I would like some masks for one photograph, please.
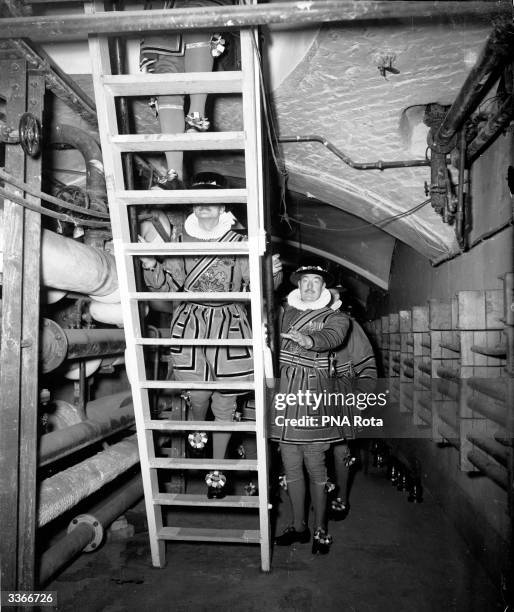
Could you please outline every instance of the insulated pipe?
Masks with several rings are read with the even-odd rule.
[[[139,460],[137,437],[134,435],[86,460],[43,481],[40,486],[39,495],[39,508],[38,525],[40,528],[73,507],[80,501],[110,482],[136,464]]]
[[[66,144],[71,146],[79,151],[83,155],[86,167],[86,190],[89,197],[94,208],[98,209],[104,212],[107,210],[106,203],[107,196],[101,148],[91,135],[87,132],[77,127],[64,124],[60,124],[55,126],[51,133],[50,138],[52,144]]]
[[[42,283],[48,287],[90,295],[93,299],[112,303],[119,302],[118,281],[114,256],[109,253],[62,236],[49,230],[43,230],[41,259],[42,267]]]
[[[57,571],[81,552],[91,543],[95,536],[95,531],[92,525],[84,522],[80,524],[50,548],[43,553],[41,557],[39,571],[39,585],[44,585]],[[102,503],[92,508],[88,514],[94,517],[105,530],[111,523],[139,500],[143,494],[143,488],[141,476],[137,475],[120,490],[106,498]]]
[[[39,467],[43,466],[97,442],[113,434],[125,430],[135,423],[131,394],[126,391],[89,402],[86,407],[87,420],[69,426],[65,428],[42,435],[39,444]]]
[[[494,82],[500,75],[506,63],[512,60],[512,56],[514,41],[514,26],[510,20],[496,26],[488,38],[475,65],[470,72],[460,91],[438,129],[433,135],[430,145],[441,153],[448,153],[454,146],[454,141],[456,134],[460,129]]]

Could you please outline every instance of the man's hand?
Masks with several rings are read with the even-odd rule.
[[[272,256],[272,266],[273,276],[277,275],[278,274],[282,271],[282,263],[280,259],[280,255],[279,254],[275,254],[273,255]]]
[[[295,329],[291,329],[288,333],[281,333],[281,337],[289,339],[299,344],[303,348],[309,349],[313,347],[314,342],[311,337],[302,333]]]
[[[148,270],[154,270],[157,264],[157,260],[154,257],[150,256],[144,256],[139,258],[141,262],[143,269]],[[138,238],[138,242],[146,243],[147,242],[143,237],[139,235]]]

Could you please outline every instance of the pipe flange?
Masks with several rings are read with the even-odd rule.
[[[82,514],[74,518],[70,523],[67,530],[68,535],[79,525],[83,523],[89,524],[93,528],[94,534],[92,541],[84,548],[82,552],[91,552],[96,550],[102,542],[104,534],[104,530],[102,524],[93,516],[89,514]]]
[[[19,133],[20,144],[24,152],[29,156],[33,158],[37,158],[41,152],[42,140],[42,131],[41,124],[36,116],[31,113],[27,112],[21,116],[18,129]]]
[[[60,366],[64,361],[66,357],[68,349],[68,340],[62,327],[54,321],[45,317],[42,323],[42,327],[40,337],[40,345],[39,354],[43,373],[48,373]]]
[[[438,143],[434,142],[434,137],[435,133],[434,128],[431,128],[428,133],[427,138],[427,142],[428,146],[433,152],[445,155],[449,153],[457,147],[457,134],[453,134],[455,135],[447,142],[443,143]]]

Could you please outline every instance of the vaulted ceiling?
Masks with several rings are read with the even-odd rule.
[[[353,159],[359,162],[389,161],[424,158],[426,129],[422,122],[422,109],[428,103],[451,104],[473,66],[491,27],[489,19],[436,18],[420,20],[371,21],[364,25],[330,24],[311,29],[267,32],[264,38],[264,68],[270,104],[270,132],[282,136],[320,135]],[[330,257],[380,287],[386,288],[395,239],[400,240],[431,260],[459,251],[454,232],[428,204],[411,214],[409,210],[426,200],[424,183],[430,181],[430,168],[422,167],[360,171],[350,167],[320,143],[282,143],[277,149],[287,170],[287,188],[297,195],[294,215],[289,209],[289,224],[280,221],[283,211],[278,201],[274,205],[278,214],[273,229],[276,238]],[[240,99],[224,95],[214,100],[213,121],[215,130],[238,130],[242,125]],[[213,155],[197,160],[197,167],[214,169],[236,178],[243,176],[243,161],[238,157]],[[139,130],[154,132],[159,127],[142,100],[134,106]],[[55,45],[49,48],[66,70],[63,48]],[[77,78],[84,89],[91,94],[90,78],[84,75]],[[54,120],[66,122],[66,112],[61,107]],[[129,46],[131,58],[137,45],[134,38]]]

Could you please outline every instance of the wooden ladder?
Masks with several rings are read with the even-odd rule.
[[[127,370],[131,382],[153,566],[165,566],[165,540],[211,541],[260,544],[262,571],[270,571],[270,549],[267,446],[265,420],[264,351],[261,262],[265,247],[262,174],[259,70],[254,31],[245,28],[240,35],[242,70],[211,73],[112,75],[107,38],[90,35],[89,43],[97,111],[122,306],[127,348]],[[244,131],[145,135],[119,134],[115,97],[175,95],[195,93],[242,93]],[[206,150],[244,150],[246,187],[242,189],[196,190],[125,190],[122,153]],[[129,206],[146,207],[154,205],[190,205],[198,203],[222,204],[243,203],[247,206],[248,241],[233,243],[137,243],[137,236],[131,236],[129,221]],[[249,303],[254,338],[246,340],[179,340],[143,337],[138,303],[153,299],[175,301],[241,301]],[[142,292],[137,290],[133,259],[142,256],[200,256],[212,254],[248,256],[251,292],[207,293]],[[175,346],[180,344],[210,346],[253,346],[254,382],[185,382],[146,379],[144,346]],[[256,422],[185,421],[153,419],[150,410],[149,389],[194,389],[251,390],[255,394]],[[156,456],[154,432],[196,431],[255,432],[258,460],[168,458]],[[158,469],[181,470],[256,470],[258,477],[259,496],[227,496],[222,499],[207,499],[207,495],[171,494],[159,491],[157,473]],[[259,510],[259,530],[169,527],[163,525],[163,506],[192,506],[254,508]],[[88,12],[102,12],[98,2],[86,6]]]

